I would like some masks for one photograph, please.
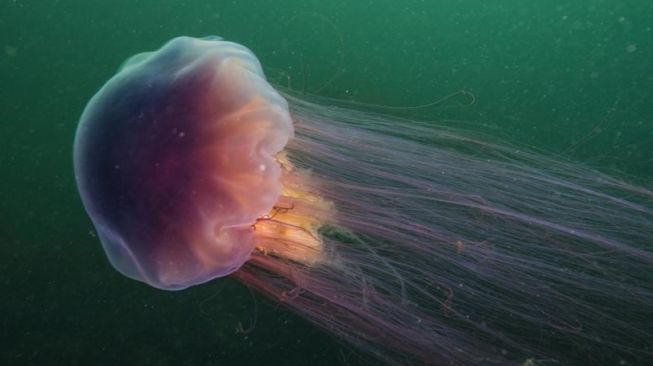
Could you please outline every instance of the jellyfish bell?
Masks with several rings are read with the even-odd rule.
[[[81,117],[74,144],[74,168],[79,193],[112,265],[125,275],[161,289],[177,290],[229,275],[258,290],[344,340],[390,364],[464,365],[561,363],[640,363],[653,357],[649,341],[653,332],[653,282],[653,247],[649,244],[653,228],[653,192],[577,164],[480,138],[464,130],[345,108],[338,103],[278,92],[265,79],[259,62],[248,48],[214,37],[201,39],[182,37],[173,39],[158,50],[133,56],[91,99]]]
[[[294,242],[317,243],[314,224],[283,211],[284,205],[300,206],[301,197],[309,196],[292,173],[292,165],[283,156],[283,148],[293,135],[293,127],[286,101],[266,82],[259,62],[249,50],[240,45],[215,38],[203,39],[180,37],[169,42],[156,52],[143,53],[129,59],[120,70],[91,100],[83,113],[75,139],[74,158],[76,179],[84,204],[92,219],[107,255],[115,268],[127,276],[163,289],[181,289],[232,273],[248,260],[254,249],[280,252],[275,243],[265,246],[275,237],[292,234]],[[282,225],[282,219],[295,226]]]

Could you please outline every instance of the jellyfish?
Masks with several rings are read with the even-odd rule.
[[[80,196],[111,265],[126,276],[162,290],[180,290],[229,275],[303,316],[307,320],[387,364],[423,364],[432,365],[645,363],[653,358],[653,191],[599,172],[584,165],[477,136],[464,130],[352,108],[336,101],[298,94],[267,82],[260,63],[247,47],[216,37],[178,37],[158,49],[131,57],[88,103],[79,122],[74,144],[74,173]]]

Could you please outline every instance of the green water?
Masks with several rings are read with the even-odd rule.
[[[77,196],[72,177],[71,147],[77,120],[86,102],[130,54],[156,48],[173,36],[215,34],[251,47],[272,79],[296,90],[372,104],[412,106],[428,103],[459,90],[471,91],[477,100],[470,107],[455,99],[431,108],[395,112],[417,118],[464,121],[466,127],[553,154],[561,154],[646,186],[653,186],[653,3],[649,1],[361,1],[123,1],[41,1],[1,0],[0,11],[0,165],[0,364],[202,365],[213,364],[353,365],[364,363],[354,351],[300,319],[229,279],[217,281],[181,292],[161,292],[121,276],[108,264]],[[255,318],[255,327],[246,335],[236,329],[248,328]]]

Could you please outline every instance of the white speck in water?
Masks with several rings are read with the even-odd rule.
[[[266,165],[264,164],[260,164],[259,167],[258,167],[261,172],[265,171],[266,169]]]
[[[185,136],[185,132],[181,131],[183,132],[179,132],[178,136],[181,138],[183,138]]]
[[[625,48],[626,52],[631,53],[635,52],[637,49],[637,45],[635,44],[630,44]]]

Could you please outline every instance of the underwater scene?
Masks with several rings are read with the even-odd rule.
[[[653,365],[653,3],[642,1],[533,2],[433,1],[52,1],[32,2],[10,0],[0,3],[0,160],[4,171],[0,184],[0,364],[14,365]]]

